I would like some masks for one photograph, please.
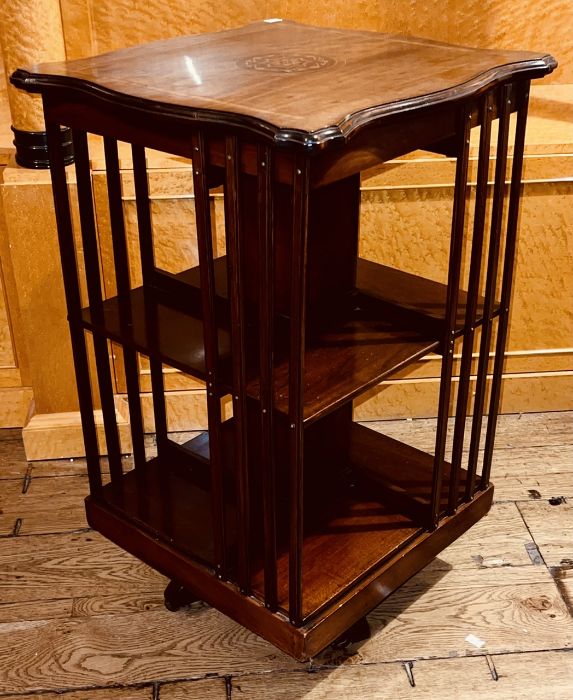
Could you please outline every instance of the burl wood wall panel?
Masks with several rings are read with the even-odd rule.
[[[16,362],[7,304],[6,299],[2,268],[0,266],[0,368],[12,367],[16,367]]]
[[[30,385],[34,388],[35,408],[37,413],[52,413],[77,410],[77,395],[73,381],[71,352],[59,255],[50,179],[47,171],[32,171],[21,168],[6,168],[0,199],[6,219],[6,237],[10,252],[10,262],[17,285],[21,331],[17,336],[28,360]]]
[[[26,364],[22,352],[17,352],[14,342],[17,332],[21,329],[16,284],[10,260],[10,250],[7,238],[7,231],[0,190],[0,427],[18,427],[24,424],[29,413],[33,396],[31,388],[24,385],[24,381],[29,381]],[[3,168],[0,166],[0,188],[3,178]]]
[[[531,0],[401,0],[394,2],[360,0],[352,2],[337,0],[290,0],[258,2],[254,0],[232,0],[222,3],[211,0],[197,0],[191,3],[180,0],[60,0],[67,54],[69,59],[181,34],[214,31],[269,17],[287,18],[311,24],[415,35],[442,41],[482,47],[515,48],[547,51],[558,58],[561,67],[547,80],[559,83],[573,82],[573,43],[571,38],[573,23],[573,3],[569,0],[555,0],[549,4]]]
[[[0,41],[6,72],[9,75],[19,67],[32,61],[64,60],[66,56],[60,11],[59,0],[1,0],[0,5]],[[8,84],[8,93],[13,125],[21,130],[38,131],[43,129],[43,116],[41,99],[37,96],[32,96]]]

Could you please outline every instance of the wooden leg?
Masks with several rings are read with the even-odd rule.
[[[166,609],[172,612],[175,612],[182,608],[187,606],[199,600],[194,593],[184,587],[176,581],[170,581],[164,592],[164,600]]]
[[[362,617],[334,641],[331,646],[338,649],[342,649],[352,644],[360,642],[370,638],[371,634],[370,626],[366,617]]]

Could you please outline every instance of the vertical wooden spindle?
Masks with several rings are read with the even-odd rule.
[[[141,262],[143,282],[144,286],[151,286],[155,265],[154,261],[153,238],[151,216],[149,201],[149,189],[147,175],[145,148],[134,144],[132,150],[133,171],[135,192]]]
[[[458,128],[457,159],[450,247],[446,305],[442,343],[442,362],[435,452],[431,496],[429,526],[434,529],[438,523],[441,507],[441,498],[446,440],[453,364],[454,340],[457,318],[458,303],[467,191],[468,161],[471,124],[471,110],[465,109],[460,112]]]
[[[250,511],[247,436],[246,375],[246,323],[244,297],[242,247],[240,227],[240,149],[236,136],[227,136],[226,141],[225,205],[225,216],[231,321],[232,382],[233,394],[233,416],[235,428],[235,459],[237,471],[238,560],[238,583],[242,591],[248,594],[250,590]]]
[[[159,346],[158,338],[159,334],[157,318],[157,307],[152,291],[155,267],[154,261],[153,238],[146,162],[145,153],[145,148],[134,144],[132,148],[134,179],[143,282],[145,295],[147,334],[150,345],[157,350]],[[167,427],[162,361],[154,357],[150,357],[150,372],[157,447],[159,456],[164,456],[168,448]]]
[[[291,273],[290,318],[289,396],[290,458],[289,488],[290,534],[289,561],[289,618],[293,624],[300,625],[303,617],[303,594],[302,581],[304,520],[303,515],[303,498],[304,408],[303,404],[304,390],[305,329],[306,311],[306,270],[308,229],[309,161],[300,155],[295,161],[295,167],[293,189],[293,227]]]
[[[104,139],[108,197],[116,282],[120,313],[120,323],[123,334],[129,336],[132,331],[132,318],[130,298],[131,289],[127,246],[123,210],[121,180],[117,144],[114,139],[108,137]],[[124,345],[123,354],[130,420],[133,456],[136,469],[143,469],[145,462],[144,431],[140,398],[139,375],[136,351]]]
[[[261,428],[261,474],[264,528],[264,558],[265,606],[274,612],[277,608],[277,578],[275,449],[273,436],[274,424],[274,386],[273,377],[274,355],[274,267],[273,194],[273,165],[271,148],[264,146],[258,146],[258,205],[259,227],[259,337]]]

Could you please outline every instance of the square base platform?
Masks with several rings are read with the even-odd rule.
[[[322,610],[302,627],[297,628],[281,613],[271,613],[257,598],[243,595],[235,585],[218,579],[211,570],[143,530],[135,528],[119,515],[113,507],[89,497],[85,500],[89,525],[121,547],[166,576],[186,587],[200,599],[211,605],[298,660],[305,661],[316,655],[341,635],[347,629],[381,603],[384,599],[425,566],[438,554],[488,512],[493,498],[493,484],[478,493],[471,502],[460,506],[455,514],[442,519],[434,531],[422,531],[405,547],[372,571],[346,594]]]

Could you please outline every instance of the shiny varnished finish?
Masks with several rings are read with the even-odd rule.
[[[443,356],[440,383],[436,441],[433,474],[432,499],[429,526],[436,527],[441,510],[441,494],[449,402],[452,388],[453,356],[461,272],[466,204],[468,193],[467,185],[471,119],[471,112],[466,108],[459,111],[458,139],[456,154],[457,161],[449,257],[447,293],[441,350]],[[456,479],[455,472],[451,478]]]
[[[493,108],[491,96],[488,92],[482,103],[482,112],[475,209],[470,267],[468,285],[470,302],[466,307],[464,336],[463,340],[462,361],[458,391],[456,415],[452,453],[453,477],[450,482],[448,513],[452,514],[457,508],[459,497],[459,474],[462,457],[470,384],[470,376],[477,316],[477,308],[483,249],[485,216],[486,212],[492,113]],[[466,498],[471,498],[475,476],[472,473],[466,481]]]
[[[141,108],[173,112],[193,118],[202,110],[201,117],[229,125],[245,126],[285,144],[292,142],[313,145],[350,135],[357,128],[393,114],[471,96],[493,84],[520,74],[526,77],[542,76],[557,65],[551,56],[526,52],[482,50],[446,45],[426,40],[386,34],[321,28],[281,21],[271,23],[259,22],[237,29],[206,35],[182,37],[114,52],[99,57],[57,64],[43,64],[14,74],[13,83],[31,90],[60,85],[128,104],[138,101]]]
[[[364,32],[341,32],[276,21],[200,37],[185,37],[87,60],[17,72],[13,82],[44,93],[64,275],[88,458],[91,492],[86,504],[90,525],[173,580],[165,601],[176,608],[180,597],[205,600],[297,658],[304,660],[335,640],[489,510],[492,494],[489,476],[508,320],[529,79],[551,71],[556,62],[549,56],[468,49]],[[457,158],[446,285],[359,258],[360,171],[372,165],[421,147]],[[435,452],[430,455],[352,422],[352,399],[432,351],[443,355]],[[156,266],[145,148],[164,150],[191,159],[199,266],[172,275]],[[103,300],[91,200],[86,132],[104,135],[117,294]],[[169,435],[163,376],[164,364],[206,381],[209,432],[180,446]],[[71,127],[76,145],[83,246],[90,305],[81,307],[62,151],[57,138],[60,125]],[[108,340],[122,345],[132,423],[136,470],[122,470],[107,359]],[[142,287],[132,288],[116,141],[132,143]],[[84,337],[85,330],[92,332],[112,479],[100,473]],[[149,358],[158,455],[147,461],[143,450],[137,352]],[[461,267],[468,217],[468,161],[470,132],[479,125],[481,136],[470,268],[467,281]],[[446,429],[453,391],[453,356],[455,339],[464,339],[451,461],[446,453]],[[482,329],[470,452],[464,465],[463,440],[470,393],[474,334]],[[225,201],[225,250],[214,250],[209,197],[213,187],[222,187]],[[481,474],[478,469],[490,342],[499,319],[485,453]],[[491,127],[499,123],[491,221],[487,214],[487,177]],[[504,217],[510,112],[518,111],[508,216]],[[495,293],[500,251],[504,251],[501,302]],[[232,416],[223,421],[221,400],[231,396]],[[488,250],[483,299],[480,295],[483,250]]]

